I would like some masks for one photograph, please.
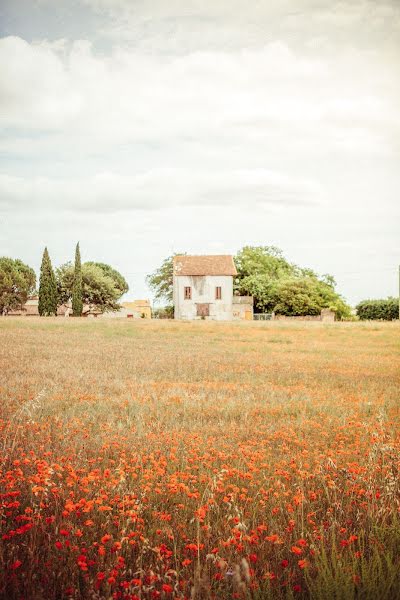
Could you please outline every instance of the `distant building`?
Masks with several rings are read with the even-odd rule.
[[[122,302],[122,307],[126,309],[128,313],[132,313],[134,318],[140,318],[151,319],[152,315],[150,301],[147,299],[143,300],[136,300],[132,301]]]
[[[38,305],[38,296],[36,295],[28,298],[28,299],[21,309],[9,311],[8,314],[10,316],[39,316]]]
[[[118,319],[122,318],[143,319],[152,319],[151,306],[149,300],[135,300],[131,301],[122,302],[119,310],[115,311],[107,311],[98,316],[104,318],[109,318]]]
[[[245,315],[246,311],[233,307],[240,304],[239,297],[233,297],[233,278],[238,274],[231,255],[210,255],[196,256],[180,255],[173,258],[173,288],[174,318],[180,320],[200,320],[198,319],[229,321],[234,319],[251,318]],[[252,313],[252,297],[251,299],[251,315]]]
[[[121,307],[118,311],[107,311],[103,313],[97,307],[84,304],[82,313],[82,317],[97,318],[97,317],[112,318],[133,318],[138,319],[142,318],[151,319],[151,308],[149,300],[134,300],[136,301],[122,302]],[[21,309],[8,312],[9,316],[39,316],[38,305],[38,296],[31,296]],[[68,303],[62,305],[57,308],[57,316],[73,316],[72,304],[70,300]]]

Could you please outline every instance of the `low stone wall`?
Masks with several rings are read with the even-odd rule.
[[[294,316],[278,315],[274,315],[272,320],[287,321],[316,321],[320,322],[322,319],[321,320],[321,315],[314,315]]]
[[[320,315],[291,316],[279,315],[273,315],[273,320],[292,320],[304,321],[327,322],[335,322],[335,312],[328,309],[323,309]]]

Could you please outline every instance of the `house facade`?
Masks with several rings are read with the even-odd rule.
[[[138,300],[128,301],[122,302],[122,307],[126,309],[128,313],[128,315],[132,315],[133,318],[138,318],[151,319],[152,315],[150,302],[147,298],[143,300]]]
[[[238,274],[231,255],[222,255],[192,256],[183,255],[174,257],[173,264],[173,286],[174,318],[180,320],[219,320],[224,321],[233,319],[233,278]]]

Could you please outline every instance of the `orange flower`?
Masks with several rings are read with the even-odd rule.
[[[304,569],[308,567],[310,563],[309,562],[307,559],[302,559],[298,561],[298,566],[302,569]]]
[[[101,539],[102,544],[106,544],[111,538],[111,535],[107,534],[105,534]]]

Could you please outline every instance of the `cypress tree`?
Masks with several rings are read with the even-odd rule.
[[[80,254],[79,241],[76,247],[75,258],[74,279],[73,283],[72,296],[72,304],[73,316],[81,316],[83,311],[82,288],[82,281],[81,258]]]
[[[40,316],[51,316],[57,314],[57,302],[58,300],[56,280],[47,247],[45,247],[43,254],[40,273],[39,294],[38,310]]]

